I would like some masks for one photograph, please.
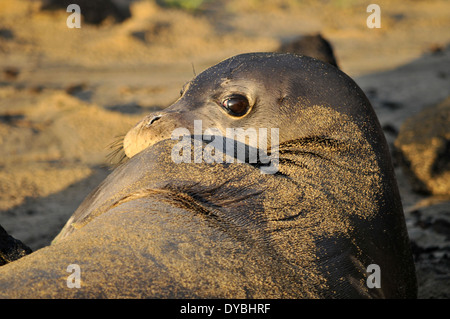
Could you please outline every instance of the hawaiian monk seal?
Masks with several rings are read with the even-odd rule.
[[[208,69],[191,81],[178,100],[155,120],[152,114],[136,126],[124,146],[131,158],[119,167],[82,203],[53,244],[0,268],[1,295],[11,297],[78,297],[259,298],[414,298],[417,290],[414,266],[397,186],[386,142],[375,114],[365,95],[351,79],[336,68],[312,58],[285,54],[254,53],[235,56]],[[261,174],[259,163],[216,163],[174,162],[170,154],[179,141],[170,140],[170,130],[180,125],[190,129],[195,118],[204,120],[203,127],[256,127],[279,128],[278,171],[274,174]],[[68,288],[66,268],[72,264],[80,265],[81,288]],[[379,267],[379,281],[369,283],[370,267],[373,263]]]

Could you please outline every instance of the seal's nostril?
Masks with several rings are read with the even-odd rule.
[[[160,116],[162,115],[155,115],[157,116],[153,116],[151,120],[147,123],[147,126],[151,125],[153,123],[162,117]]]

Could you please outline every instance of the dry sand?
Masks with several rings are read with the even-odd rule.
[[[164,108],[177,98],[182,85],[207,67],[237,53],[276,50],[280,44],[301,35],[319,32],[332,43],[341,69],[355,79],[371,100],[385,130],[390,147],[405,118],[428,106],[437,103],[450,95],[450,4],[449,0],[423,1],[377,1],[381,8],[381,29],[368,29],[367,24],[367,1],[262,1],[210,1],[197,13],[159,7],[152,1],[135,1],[131,7],[132,17],[119,24],[108,19],[98,26],[82,22],[81,29],[69,29],[65,23],[69,14],[64,11],[39,11],[40,1],[0,0],[0,223],[9,233],[34,249],[48,245],[87,194],[104,179],[110,171],[107,155],[111,151],[108,146],[124,133],[145,114]],[[411,238],[420,248],[416,254],[420,297],[449,297],[450,275],[450,203],[449,199],[437,199],[414,193],[398,166],[396,170]],[[437,233],[419,223],[427,214],[436,219],[436,213],[448,224]]]

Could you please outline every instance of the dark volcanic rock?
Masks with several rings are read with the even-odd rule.
[[[418,282],[418,298],[450,298],[450,274],[448,270],[450,266],[450,201],[444,200],[436,203],[431,202],[412,211],[408,219],[408,231],[411,242]]]
[[[396,155],[406,174],[410,178],[414,191],[439,195],[450,195],[450,97],[449,97],[441,103],[435,106],[429,107],[407,119],[401,127],[398,137],[395,142]]]
[[[57,10],[62,9],[66,10],[70,4],[76,4],[80,6],[81,15],[84,17],[84,22],[92,24],[99,24],[105,20],[106,18],[111,17],[117,22],[121,22],[130,17],[131,15],[128,7],[118,6],[114,1],[110,0],[97,0],[93,1],[85,0],[42,0],[41,10]]]
[[[333,65],[336,67],[338,67],[337,63],[331,44],[319,34],[311,35],[301,36],[287,43],[281,45],[277,51],[283,53],[291,53],[309,56],[315,58]]]
[[[0,266],[4,265],[20,258],[31,253],[32,251],[31,249],[18,240],[9,235],[4,228],[0,226]]]

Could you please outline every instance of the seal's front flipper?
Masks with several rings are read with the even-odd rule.
[[[26,255],[30,254],[32,251],[31,249],[20,241],[10,236],[2,226],[0,226],[0,267],[6,264],[21,258]]]

